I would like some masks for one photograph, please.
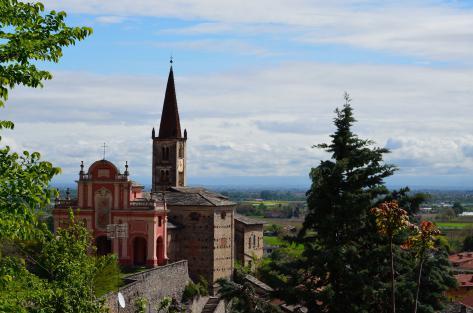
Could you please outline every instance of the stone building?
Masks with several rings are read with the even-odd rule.
[[[152,129],[153,150],[152,161],[152,192],[164,191],[171,186],[181,187],[185,186],[186,180],[186,150],[187,132],[185,129],[182,137],[175,89],[173,71],[171,67],[167,83],[158,136],[156,138],[155,129]]]
[[[85,226],[90,229],[95,240],[98,255],[103,255],[114,252],[118,257],[120,263],[124,265],[147,266],[155,266],[165,264],[167,260],[166,242],[167,232],[166,226],[167,214],[164,199],[143,199],[143,186],[136,184],[129,179],[128,164],[125,165],[125,171],[122,175],[113,163],[104,159],[94,162],[85,174],[82,162],[77,183],[77,199],[56,199],[53,215],[55,229],[66,226],[69,222],[69,208],[73,209],[77,220],[82,221]]]
[[[173,70],[171,66],[167,83],[158,135],[157,137],[153,127],[152,134],[153,145],[152,180],[152,196],[158,199],[164,198],[167,208],[170,223],[168,241],[170,261],[188,260],[190,278],[197,279],[202,276],[212,285],[220,278],[231,278],[234,266],[234,214],[235,204],[222,195],[211,192],[202,188],[194,188],[186,187],[186,152],[187,130],[182,136],[175,88]]]
[[[239,214],[235,214],[235,259],[245,266],[254,267],[254,261],[262,258],[264,245],[263,240],[263,228],[264,222],[257,221],[255,220]]]

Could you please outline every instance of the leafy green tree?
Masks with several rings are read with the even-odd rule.
[[[42,86],[42,81],[53,78],[51,73],[37,68],[34,62],[41,61],[58,62],[62,54],[62,48],[83,39],[92,33],[92,29],[87,27],[68,27],[65,22],[66,13],[54,11],[44,14],[44,6],[40,2],[32,3],[22,2],[15,0],[0,0],[0,107],[4,106],[4,101],[8,99],[8,90],[18,85],[33,87]],[[40,154],[36,152],[30,153],[25,151],[20,155],[11,151],[8,146],[0,149],[0,238],[27,238],[37,226],[37,212],[47,206],[55,191],[47,187],[53,176],[59,173],[59,169],[44,161],[40,161]],[[14,124],[10,121],[0,121],[0,128],[13,128]]]
[[[113,254],[97,257],[95,259],[95,274],[93,279],[94,293],[97,297],[99,297],[113,290],[117,290],[121,283],[120,273],[121,273],[117,258],[117,256]]]
[[[391,273],[391,299],[392,313],[396,313],[395,284],[394,248],[394,240],[396,236],[404,231],[411,226],[408,217],[407,211],[399,207],[398,201],[390,201],[388,202],[383,202],[371,210],[376,218],[376,224],[380,235],[387,237],[389,241],[390,258],[391,266],[390,265]]]
[[[0,148],[0,242],[10,239],[28,239],[37,235],[39,226],[38,221],[38,212],[47,207],[51,200],[56,194],[54,189],[49,188],[49,183],[53,176],[60,172],[59,168],[53,167],[51,163],[44,161],[40,161],[40,154],[36,152],[31,154],[25,150],[21,155],[11,151],[9,147]]]
[[[101,312],[101,304],[95,301],[92,283],[96,273],[95,259],[88,257],[85,241],[86,231],[75,226],[56,235],[51,234],[39,217],[57,192],[48,186],[53,176],[59,173],[59,169],[48,162],[40,160],[40,154],[36,152],[15,153],[8,146],[0,148],[0,312]],[[50,73],[37,67],[43,61],[58,62],[62,54],[62,48],[73,44],[91,34],[92,30],[86,27],[68,27],[65,22],[66,13],[54,11],[44,14],[44,6],[39,2],[31,3],[14,0],[0,0],[0,107],[4,106],[9,90],[18,85],[33,87],[42,86],[42,82],[53,77]],[[0,129],[6,128],[13,129],[14,125],[12,121],[0,121]]]
[[[466,236],[463,242],[463,251],[473,251],[473,235]]]
[[[18,85],[24,85],[30,87],[42,86],[42,81],[53,78],[50,72],[37,68],[33,61],[43,61],[58,62],[62,55],[62,47],[72,45],[88,36],[92,33],[92,29],[87,27],[70,27],[65,24],[66,13],[53,11],[43,15],[44,5],[39,2],[31,3],[14,0],[0,0],[0,21],[1,25],[0,36],[1,40],[0,49],[0,106],[4,106],[4,100],[8,100],[8,89]]]
[[[454,202],[453,206],[452,207],[452,208],[457,216],[463,213],[464,212],[464,208],[462,204],[459,202]]]
[[[453,208],[446,208],[442,210],[441,219],[449,221],[455,218],[456,214]]]
[[[414,313],[416,313],[418,309],[418,302],[420,289],[421,285],[422,271],[425,260],[430,251],[436,249],[435,241],[435,237],[441,233],[437,228],[432,222],[428,221],[422,221],[420,225],[419,230],[415,236],[409,238],[409,244],[416,248],[416,255],[418,260],[418,264],[417,266],[418,270],[417,274],[416,291],[414,305]]]
[[[56,312],[71,313],[86,312],[95,313],[104,312],[103,305],[97,298],[95,293],[98,273],[102,268],[96,264],[101,263],[107,264],[112,260],[104,260],[111,257],[102,257],[98,259],[89,253],[94,251],[90,232],[79,222],[75,222],[71,211],[69,228],[60,228],[54,235],[45,229],[43,234],[30,241],[16,241],[11,245],[15,247],[9,251],[2,246],[4,252],[0,262],[0,271],[3,275],[3,284],[0,284],[0,312]],[[17,291],[22,289],[26,291],[18,294],[13,297],[9,297]]]

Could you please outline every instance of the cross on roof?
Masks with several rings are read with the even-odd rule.
[[[105,157],[106,149],[108,146],[107,147],[105,142],[104,142],[102,147],[103,149],[103,160],[105,160]]]

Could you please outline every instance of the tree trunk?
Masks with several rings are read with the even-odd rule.
[[[416,313],[417,311],[418,303],[418,299],[420,290],[421,278],[423,264],[424,258],[424,254],[422,251],[419,266],[417,281],[416,293],[414,307],[413,313]]]
[[[393,239],[391,235],[390,242],[390,247],[391,267],[391,289],[392,295],[391,293],[392,309],[392,313],[395,313],[396,311],[395,291],[395,275],[394,270],[395,272],[394,266],[394,262],[393,243]]]

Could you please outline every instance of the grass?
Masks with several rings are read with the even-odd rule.
[[[436,224],[440,229],[444,228],[455,229],[463,229],[469,227],[473,227],[473,223],[463,222],[436,222]]]
[[[264,241],[265,245],[275,246],[284,247],[287,249],[289,249],[298,253],[302,252],[304,248],[303,244],[290,243],[290,244],[280,239],[279,237],[275,236],[264,236]]]
[[[276,246],[280,246],[284,243],[279,237],[275,236],[264,236],[263,239],[264,239],[264,243],[265,245]]]

